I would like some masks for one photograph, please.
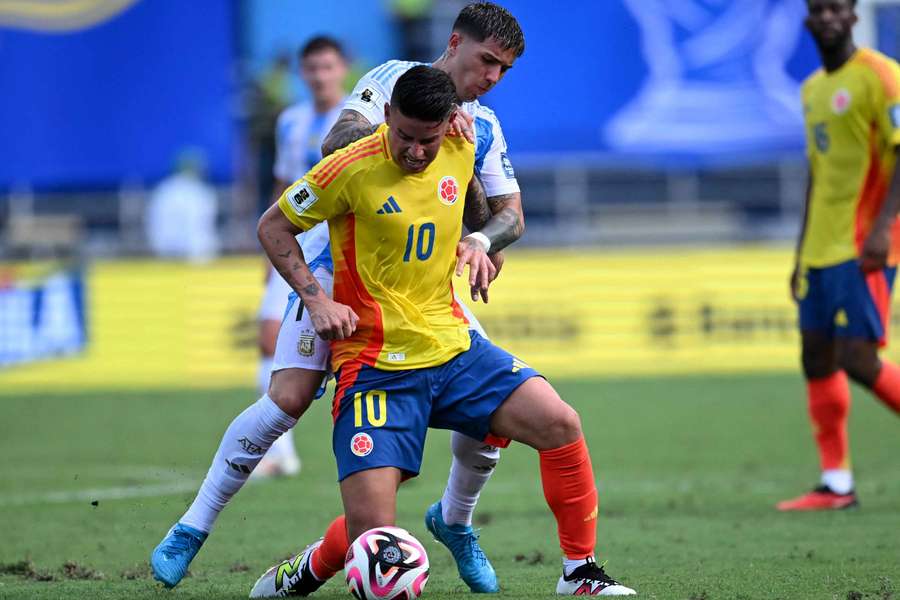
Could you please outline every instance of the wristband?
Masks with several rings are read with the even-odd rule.
[[[491,242],[489,238],[484,234],[480,232],[472,232],[465,237],[470,238],[475,240],[481,244],[484,249],[485,253],[489,252],[491,246]]]

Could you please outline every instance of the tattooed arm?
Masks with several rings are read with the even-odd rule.
[[[378,126],[372,124],[360,113],[351,109],[343,109],[340,114],[338,119],[324,139],[321,149],[323,158],[359,139],[374,133]]]
[[[497,252],[519,239],[524,231],[524,217],[522,212],[521,197],[519,192],[487,198],[483,187],[478,177],[473,177],[467,190],[463,220],[465,226],[471,232],[477,231],[485,235],[491,243],[491,253]]]
[[[345,339],[355,331],[358,317],[351,308],[331,300],[321,287],[309,269],[301,248],[295,236],[303,231],[287,219],[277,204],[270,207],[263,215],[258,224],[258,237],[263,248],[274,266],[284,279],[300,297],[304,305],[308,310],[317,334],[324,339]]]
[[[479,231],[491,241],[491,252],[500,250],[511,244],[520,238],[524,231],[524,218],[521,201],[521,195],[518,191],[510,194],[488,197],[486,200],[492,215],[490,219]]]

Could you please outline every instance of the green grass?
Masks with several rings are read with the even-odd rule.
[[[816,481],[816,464],[799,376],[743,376],[558,382],[558,389],[582,414],[601,494],[598,547],[610,573],[638,589],[642,598],[700,600],[774,598],[797,599],[900,598],[900,422],[858,389],[850,427],[862,509],[851,512],[783,515],[773,510],[773,502],[806,490]],[[318,537],[340,508],[330,444],[329,403],[319,401],[296,430],[304,467],[299,478],[247,486],[228,509],[192,567],[192,574],[173,592],[164,591],[149,578],[144,566],[152,548],[188,504],[227,422],[256,396],[249,390],[0,396],[0,561],[8,572],[11,564],[30,559],[35,570],[53,576],[49,583],[18,574],[0,575],[0,598],[120,598],[244,599],[257,575],[275,561]],[[477,510],[483,545],[497,569],[506,598],[552,598],[560,567],[554,523],[543,502],[534,451],[517,446],[505,452]],[[401,490],[398,522],[425,541],[433,563],[426,598],[465,597],[467,590],[457,578],[449,554],[427,536],[421,521],[424,509],[442,493],[449,462],[447,433],[431,432],[422,475]],[[339,577],[315,595],[321,598],[349,598]],[[62,565],[72,562],[68,579]]]

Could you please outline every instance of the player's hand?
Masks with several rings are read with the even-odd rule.
[[[499,251],[495,253],[488,255],[488,258],[495,269],[495,271],[489,282],[493,282],[499,275],[505,260],[502,251]],[[474,300],[477,300],[477,296],[481,296],[483,303],[488,303],[488,289],[470,289],[470,294]]]
[[[801,279],[802,275],[800,266],[795,264],[790,277],[789,286],[791,297],[795,302],[799,303],[800,299],[800,293]]]
[[[329,298],[325,297],[323,299],[312,302],[305,302],[305,306],[309,311],[311,320],[318,336],[325,340],[342,340],[351,336],[356,329],[359,319],[355,312],[348,306],[334,301]]]
[[[860,268],[865,272],[870,272],[884,269],[886,265],[891,243],[891,232],[889,227],[882,227],[876,226],[871,231],[865,241],[862,250],[859,261]]]
[[[471,296],[473,301],[478,301],[479,295],[486,303],[488,299],[488,288],[490,283],[496,276],[497,270],[486,253],[483,244],[474,238],[466,237],[459,242],[457,250],[456,276],[462,276],[465,265],[469,265],[469,283]]]
[[[448,134],[452,136],[463,136],[471,143],[475,144],[475,138],[473,130],[473,126],[474,118],[463,110],[458,108],[450,119],[450,126]]]
[[[491,281],[495,280],[499,275],[505,261],[504,255],[502,251],[498,251],[494,253],[487,256],[495,268],[495,273]]]

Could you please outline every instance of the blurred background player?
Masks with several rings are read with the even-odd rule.
[[[322,158],[321,149],[322,141],[337,119],[345,96],[344,85],[348,70],[348,61],[342,45],[335,39],[327,36],[318,36],[309,40],[299,51],[300,73],[313,98],[292,105],[279,115],[275,129],[276,152],[274,168],[273,198],[277,199],[289,184],[299,179]],[[259,345],[261,354],[258,379],[258,389],[262,395],[268,390],[275,352],[276,341],[291,290],[267,260],[268,271],[266,288],[259,312]],[[253,471],[252,478],[296,474],[300,469],[300,461],[293,442],[293,430],[289,429],[276,440]],[[307,339],[305,347],[291,349],[302,357],[311,355],[313,342]]]
[[[824,66],[807,79],[802,90],[810,171],[806,210],[797,248],[796,266],[791,278],[791,291],[799,306],[803,368],[807,383],[808,402],[822,469],[821,485],[809,493],[777,504],[780,510],[819,510],[847,508],[858,504],[850,465],[847,426],[851,398],[847,376],[868,389],[892,411],[900,413],[900,368],[878,356],[886,341],[891,294],[900,250],[896,218],[900,201],[896,157],[900,140],[900,68],[895,61],[871,49],[855,47],[851,30],[856,21],[855,0],[809,0],[806,24],[814,38]]]

